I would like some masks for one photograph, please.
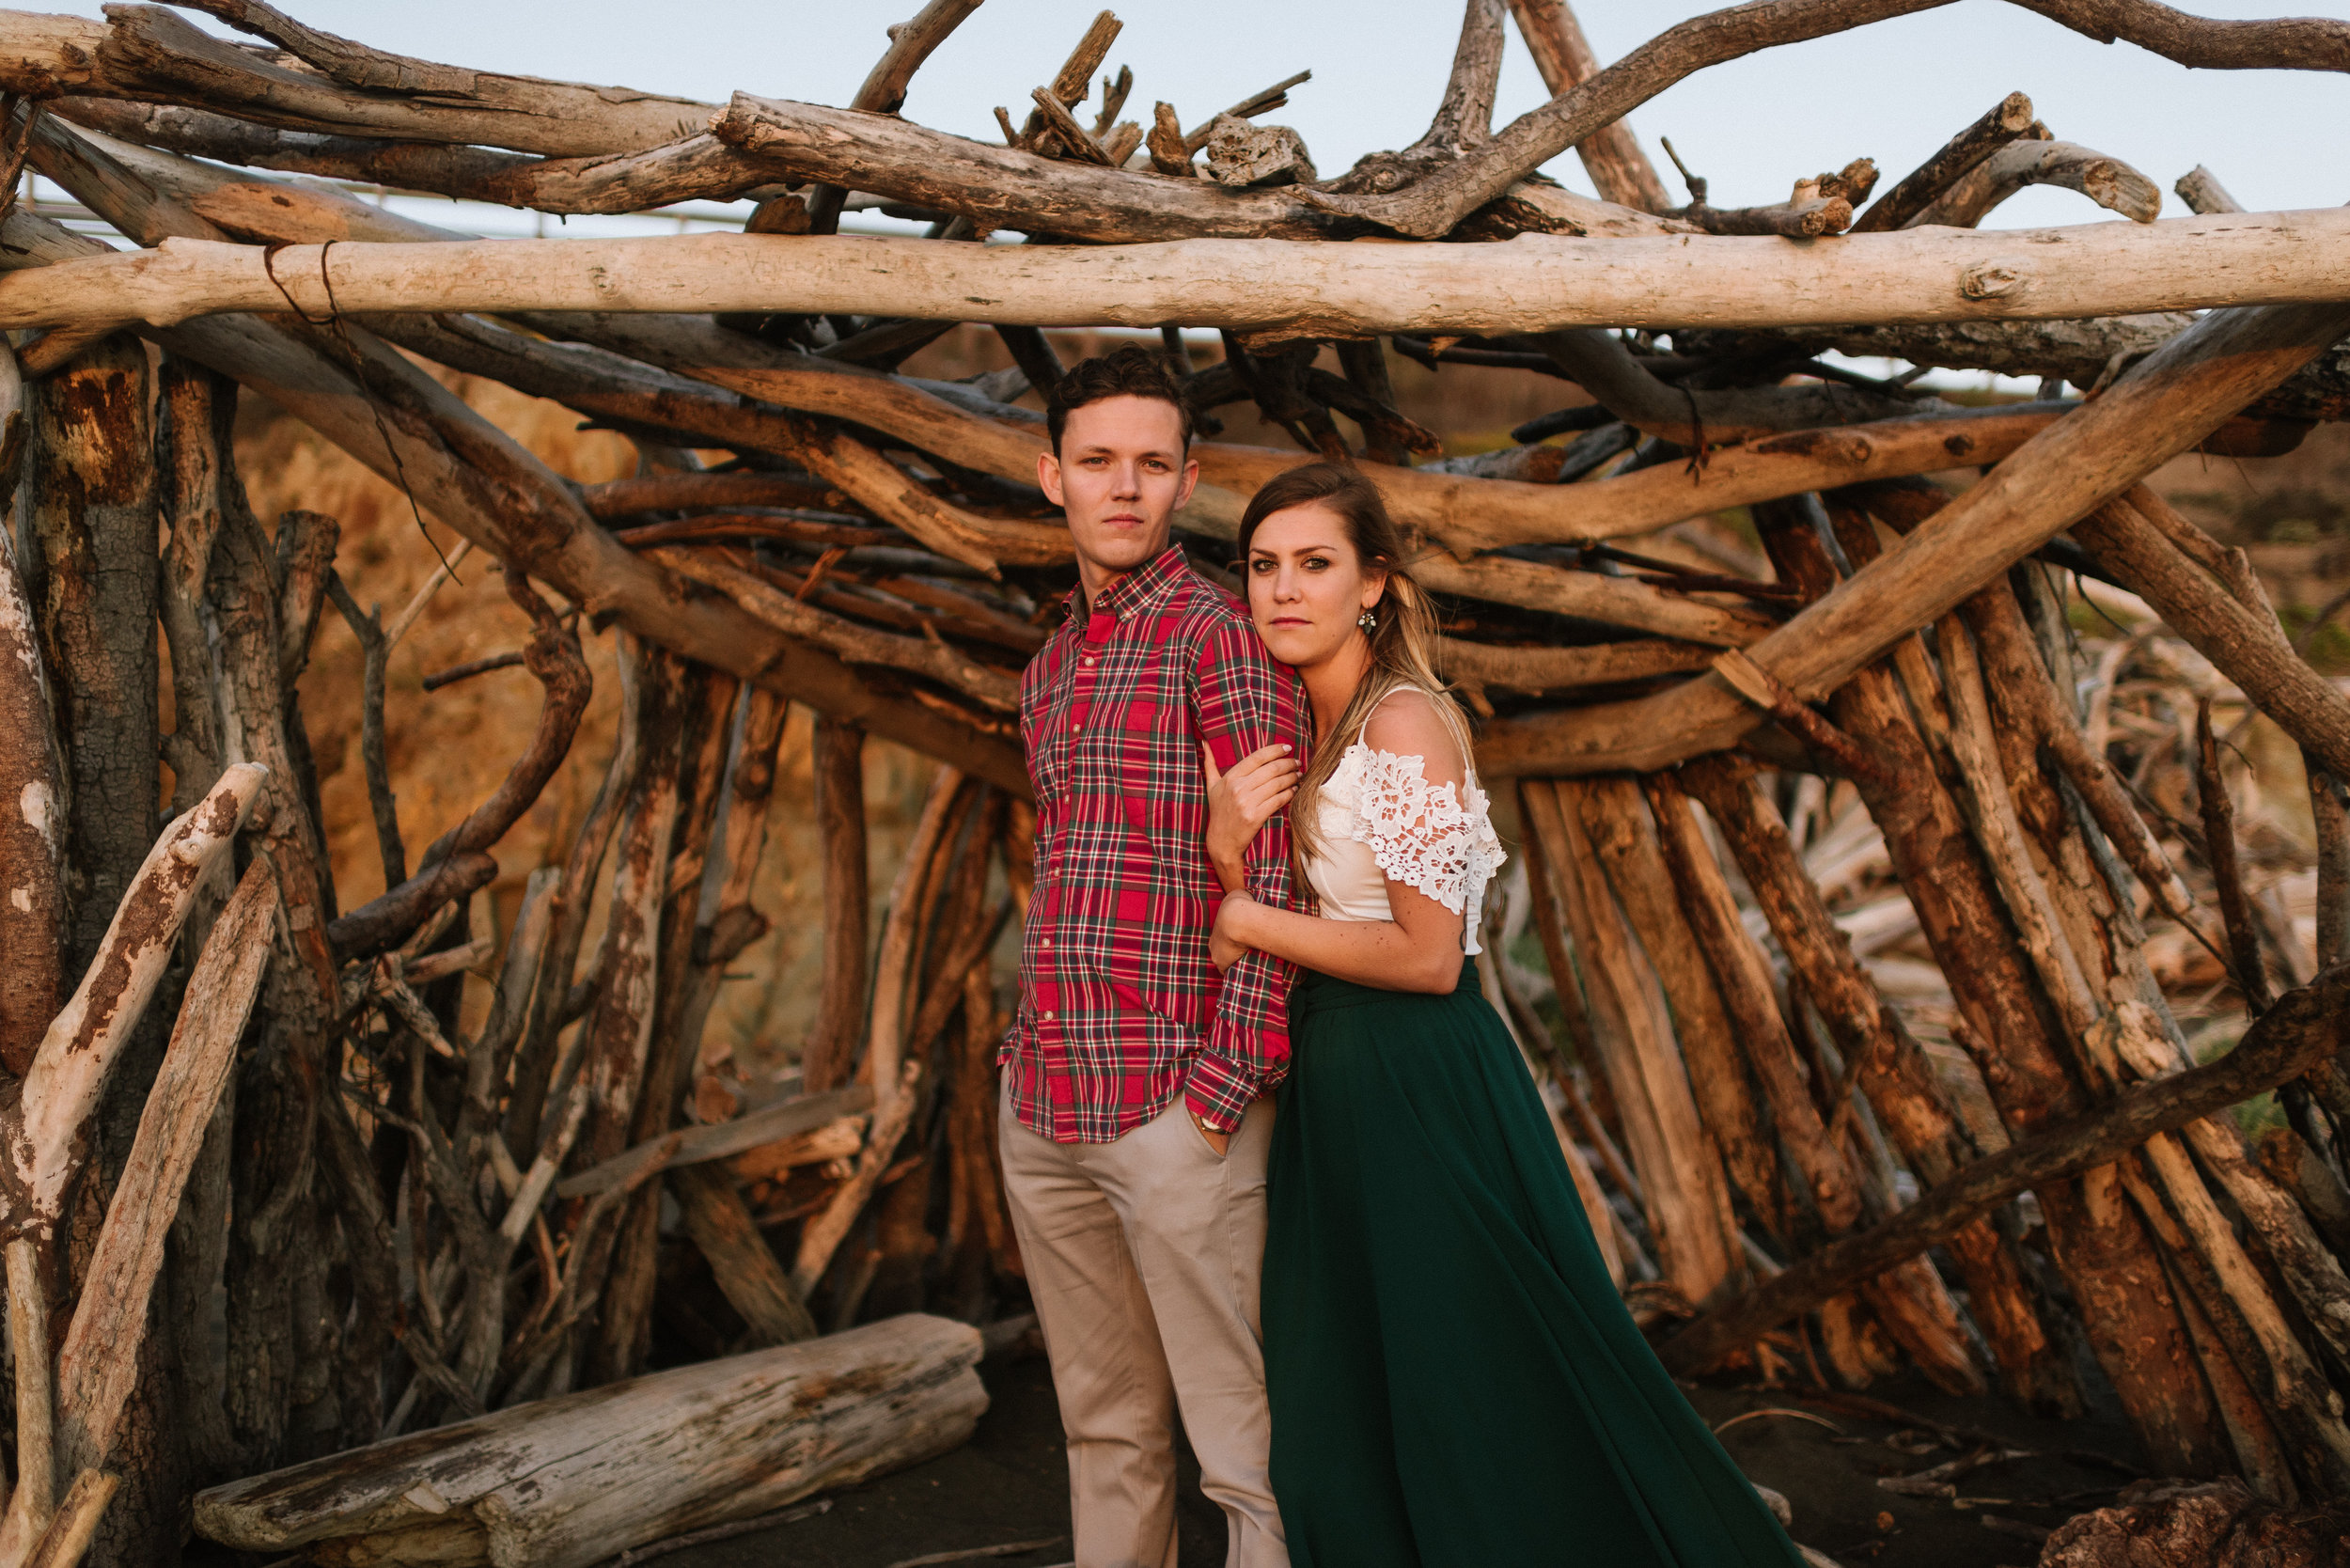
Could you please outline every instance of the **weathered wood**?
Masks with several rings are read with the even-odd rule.
[[[24,1560],[24,1568],[76,1568],[90,1547],[107,1506],[118,1487],[118,1477],[109,1473],[86,1468],[76,1475],[48,1529]]]
[[[2151,508],[2175,518],[2169,506],[2141,485],[2075,525],[2074,535],[2120,580],[2153,604],[2168,624],[2225,673],[2265,713],[2338,776],[2350,776],[2350,700],[2311,668],[2274,625],[2211,583],[2148,516]],[[2191,530],[2193,525],[2178,518],[2176,527]]]
[[[804,1227],[791,1274],[791,1288],[803,1300],[812,1292],[887,1168],[915,1114],[915,1090],[923,1074],[923,1061],[908,1053],[911,995],[918,979],[916,949],[946,855],[951,850],[958,806],[967,804],[966,776],[954,767],[941,766],[908,846],[892,894],[877,958],[867,1048],[858,1076],[873,1090],[875,1110],[865,1147],[850,1177]]]
[[[2054,185],[2082,193],[2099,205],[2141,224],[2154,221],[2162,208],[2160,188],[2139,172],[2113,157],[2068,142],[2024,141],[2002,148],[1954,184],[1932,207],[1910,221],[1910,226],[1937,225],[1970,227],[2010,196],[2029,185]]]
[[[533,635],[523,655],[525,666],[545,688],[541,712],[530,739],[491,797],[424,850],[416,875],[330,923],[327,935],[341,955],[366,955],[400,941],[435,909],[454,896],[451,879],[462,874],[462,857],[484,855],[535,802],[566,756],[588,699],[591,683],[575,631],[558,619],[530,586],[519,567],[509,567],[503,574],[508,596],[532,620]]]
[[[804,1303],[791,1292],[789,1278],[760,1232],[729,1175],[706,1164],[669,1170],[666,1183],[677,1200],[686,1233],[710,1264],[720,1290],[750,1327],[755,1344],[762,1346],[786,1344],[815,1338],[819,1332]]]
[[[1975,1152],[1915,1041],[1886,1008],[1822,902],[1776,811],[1735,769],[1714,759],[1684,765],[1675,779],[1706,805],[1799,982],[1831,1030],[1890,1137],[1922,1180],[1941,1183],[1964,1167]],[[1949,1244],[2009,1389],[2035,1406],[2063,1413],[2076,1408],[2060,1354],[2039,1318],[2018,1264],[1987,1220],[1977,1219],[1956,1231]]]
[[[622,700],[637,706],[636,735],[640,755],[634,790],[619,827],[606,932],[599,957],[596,996],[581,1032],[582,1080],[590,1092],[592,1108],[579,1146],[588,1162],[601,1164],[628,1149],[638,1096],[647,1091],[643,1070],[652,1041],[664,906],[669,892],[670,848],[677,817],[685,718],[682,661],[658,649],[637,645],[622,658]]]
[[[1269,240],[1184,241],[1135,246],[994,247],[863,237],[719,235],[611,241],[517,241],[291,249],[266,259],[261,248],[172,237],[157,247],[13,273],[0,282],[0,328],[182,321],[206,315],[296,306],[306,311],[742,311],[788,298],[812,310],[988,320],[1040,325],[1152,325],[1177,314],[1195,324],[1306,336],[1416,332],[1524,332],[1589,325],[1753,327],[2088,316],[2224,306],[2300,306],[2337,302],[2345,289],[2328,255],[2350,232],[2350,214],[2324,210],[2032,230],[2028,237],[1933,227],[1850,238],[1835,247],[1797,247],[1773,236],[1590,240],[1524,234],[1505,246],[1302,246]]]
[[[1940,0],[1770,0],[1693,17],[1657,36],[1596,75],[1521,118],[1469,155],[1403,190],[1384,196],[1322,198],[1327,208],[1419,239],[1439,237],[1514,181],[1696,71],[1743,55],[1934,8]],[[2350,24],[2315,21],[2214,22],[2140,0],[2029,0],[2029,9],[2102,40],[2123,37],[2182,63],[2217,69],[2350,69]]]
[[[0,898],[0,947],[10,958],[0,969],[0,1063],[14,1077],[27,1071],[64,991],[63,938],[66,920],[64,850],[65,779],[36,616],[13,526],[0,528],[0,864],[8,897]],[[0,452],[16,454],[0,477],[8,492],[14,493],[25,431],[24,387],[12,353],[0,356]]]
[[[166,335],[175,350],[227,372],[275,400],[502,559],[514,559],[575,603],[593,602],[619,609],[624,623],[657,626],[659,638],[708,662],[938,755],[963,756],[1008,789],[1026,790],[1026,774],[1010,747],[920,705],[884,698],[830,655],[786,640],[717,600],[679,598],[670,581],[586,522],[567,486],[435,382],[358,329],[337,329],[328,349],[259,322],[197,322]],[[66,147],[72,166],[50,165],[53,174],[142,238],[218,230],[178,207],[87,143]],[[0,250],[0,266],[39,266],[104,248],[34,219],[23,220],[13,248]]]
[[[164,1262],[164,1243],[229,1073],[270,953],[280,901],[269,862],[257,857],[215,924],[186,986],[178,1020],[84,1278],[81,1298],[56,1356],[59,1460],[69,1473],[101,1466],[108,1459],[118,1420],[129,1397],[149,1320],[149,1299]]]
[[[1497,484],[1420,469],[1379,468],[1373,472],[1396,517],[1460,550],[1512,543],[1615,537],[1801,490],[1998,460],[2044,426],[2061,405],[2027,405],[1877,422],[1822,434],[1771,437],[1713,453],[1694,478],[1667,464],[1593,485]],[[1030,482],[1043,442],[1041,417],[1005,405],[948,406],[943,396],[970,397],[957,387],[924,386],[770,347],[688,317],[611,315],[593,318],[543,313],[529,323],[557,336],[577,336],[785,407],[851,418],[960,463],[1018,482]],[[278,242],[313,241],[344,233],[388,240],[448,237],[372,207],[272,181],[255,211],[253,236]],[[1248,491],[1296,461],[1294,454],[1216,443],[1198,443],[1205,480],[1178,524],[1229,538]],[[509,333],[501,360],[455,362],[596,415],[622,411],[611,396],[583,397],[582,385],[614,362],[540,364],[524,357],[525,339]],[[666,418],[683,417],[718,440],[790,443],[755,411],[697,404],[688,414],[667,398]],[[202,204],[223,178],[189,162],[118,147],[141,172]],[[695,476],[699,484],[775,485],[767,475]],[[431,343],[401,334],[408,345],[449,362],[450,335]],[[733,498],[747,505],[776,498],[746,487]],[[2143,349],[2186,323],[2183,318],[2161,318],[2170,325]]]
[[[2266,1494],[2289,1497],[2298,1493],[2283,1431],[2285,1412],[2266,1407],[2252,1376],[2265,1365],[2259,1343],[2211,1261],[2211,1245],[2200,1241],[2171,1210],[2143,1168],[2154,1164],[2156,1149],[2176,1155],[2175,1140],[2167,1136],[2151,1141],[2138,1156],[2116,1161],[2111,1169],[2162,1247],[2180,1310],[2242,1474]],[[2184,1206],[2209,1232],[2209,1194],[2190,1188]]]
[[[1850,1230],[1861,1217],[1857,1179],[1841,1151],[1825,1135],[1825,1126],[1806,1082],[1776,996],[1768,961],[1746,933],[1731,891],[1677,778],[1667,773],[1641,780],[1656,823],[1662,855],[1691,933],[1711,970],[1736,1042],[1770,1108],[1773,1128],[1808,1186],[1814,1207],[1832,1234]],[[1762,883],[1750,878],[1760,901],[1764,897]]]
[[[2218,746],[2212,725],[2209,698],[2198,700],[2196,729],[2198,808],[2201,820],[2206,861],[2212,873],[2231,958],[2232,976],[2250,1013],[2256,1016],[2270,1005],[2273,996],[2244,880],[2233,802],[2225,781]]]
[[[1753,1213],[1774,1230],[1785,1231],[1775,1149],[1762,1120],[1721,992],[1676,902],[1656,831],[1631,779],[1600,779],[1577,792],[1581,825],[1666,997],[1702,1125],[1718,1149],[1726,1172]]]
[[[82,1137],[119,1052],[136,1026],[171,956],[178,931],[209,868],[226,854],[258,795],[267,769],[243,762],[228,769],[202,803],[168,824],[118,904],[96,956],[70,998],[51,1023],[25,1079],[8,1146],[10,1175],[5,1223],[13,1235],[44,1235],[55,1227],[65,1191],[78,1165]]]
[[[1688,447],[1738,441],[1777,431],[1898,417],[1911,411],[1906,399],[1831,382],[1743,389],[1701,389],[1666,384],[1648,371],[1615,335],[1588,326],[1544,333],[1536,340],[1552,362],[1618,417],[1644,432]]]
[[[1520,787],[1530,843],[1541,842],[1539,874],[1552,877],[1592,1005],[1599,1058],[1614,1091],[1664,1277],[1694,1304],[1717,1298],[1744,1274],[1719,1155],[1699,1116],[1659,992],[1641,965],[1581,826],[1573,797],[1549,785],[1529,780]]]
[[[2350,971],[2338,967],[2281,999],[2228,1055],[2201,1067],[2134,1087],[2096,1110],[2046,1128],[1966,1168],[1888,1221],[1822,1249],[1733,1303],[1680,1329],[1659,1351],[1668,1366],[1684,1371],[1700,1367],[1899,1259],[1936,1245],[1966,1222],[2016,1195],[2106,1163],[2152,1137],[2234,1104],[2304,1070],[2330,1048],[2334,1016],[2350,1001]]]
[[[112,916],[148,855],[162,801],[154,760],[159,746],[155,487],[145,347],[128,337],[111,336],[29,388],[19,531],[23,546],[39,560],[36,605],[66,784],[63,832],[68,913],[62,959],[68,976],[92,962]],[[109,1096],[95,1128],[97,1170],[109,1182],[128,1147],[167,1030],[160,1018],[137,1029],[129,1043],[121,1090]]]
[[[1511,0],[1511,8],[1545,86],[1554,98],[1595,75],[1601,68],[1567,0]],[[1578,156],[1600,195],[1609,202],[1649,212],[1662,212],[1670,204],[1655,169],[1628,127],[1620,120],[1594,131],[1574,147]]]
[[[677,797],[670,836],[655,850],[667,866],[660,899],[659,932],[654,947],[654,1000],[642,1075],[627,1134],[632,1143],[649,1140],[672,1128],[690,1083],[696,1042],[687,1042],[681,1027],[695,963],[694,938],[703,886],[711,879],[708,854],[724,787],[739,683],[706,666],[688,666],[677,676],[682,714]],[[660,1192],[649,1184],[632,1193],[619,1222],[618,1246],[602,1294],[585,1375],[596,1384],[643,1372],[650,1344],[661,1203]]]
[[[153,8],[127,11],[111,25],[19,14],[11,20],[4,50],[8,82],[107,97],[196,102],[264,123],[325,133],[384,135],[415,141],[485,145],[561,157],[619,152],[667,143],[681,125],[706,119],[711,105],[643,92],[476,71],[418,61],[399,62],[406,92],[354,91],[327,76],[281,66],[202,32],[170,11]],[[381,61],[394,59],[337,39],[343,50]],[[426,78],[448,85],[418,93]]]
[[[827,1090],[844,1080],[854,1060],[865,1005],[870,921],[863,758],[864,731],[825,718],[818,722],[814,745],[816,803],[822,846],[823,968],[817,1020],[803,1052],[803,1079],[810,1090]]]
[[[2338,1362],[2350,1358],[2350,1280],[2291,1196],[2248,1155],[2241,1134],[2232,1122],[2208,1119],[2186,1124],[2180,1135],[2235,1207],[2256,1249],[2265,1256],[2319,1343]]]
[[[1995,574],[2212,431],[2250,399],[2274,386],[2350,329],[2350,308],[2311,306],[2214,312],[2118,377],[2106,393],[2033,437],[1928,523],[1747,651],[1802,698],[1825,696],[1913,629],[1950,608]],[[1578,710],[1571,715],[1496,721],[1480,739],[1478,762],[1487,776],[1628,767],[1645,771],[1734,742],[1755,725],[1751,712],[1727,683],[1710,675],[1652,698]]]
[[[2058,1526],[2039,1550],[2042,1568],[2107,1568],[2136,1562],[2199,1563],[2217,1568],[2267,1568],[2298,1560],[2316,1561],[2335,1548],[2342,1530],[2340,1508],[2304,1500],[2295,1506],[2258,1496],[2232,1478],[2211,1482],[2167,1482],[2129,1491],[2130,1501],[2084,1513]]]
[[[21,1562],[28,1548],[46,1530],[55,1513],[56,1470],[54,1370],[49,1352],[48,1291],[39,1240],[29,1234],[9,1237],[5,1245],[8,1326],[14,1376],[16,1476],[0,1532],[0,1560]]]
[[[800,1136],[873,1107],[874,1092],[869,1083],[853,1085],[779,1101],[732,1121],[713,1121],[703,1126],[682,1126],[557,1182],[554,1197],[582,1197],[614,1188],[654,1170],[720,1159]]]
[[[982,1349],[978,1330],[942,1319],[904,1316],[824,1339],[678,1369],[417,1434],[198,1494],[195,1528],[208,1539],[250,1551],[280,1553],[306,1547],[315,1560],[351,1564],[405,1559],[510,1568],[585,1568],[624,1546],[772,1510],[815,1492],[852,1485],[960,1445],[988,1403],[974,1369]]]
[[[1922,165],[1882,195],[1853,225],[1855,232],[1886,231],[1908,227],[1933,207],[1952,185],[2001,148],[2029,133],[2034,121],[2031,101],[2021,92],[2012,93],[1952,138]]]
[[[2234,1362],[2264,1397],[2263,1405],[2288,1444],[2295,1471],[2315,1490],[2338,1496],[2350,1481],[2350,1431],[2342,1421],[2339,1398],[2329,1388],[2312,1352],[2301,1343],[2279,1301],[2190,1160],[2180,1137],[2167,1131],[2147,1140],[2138,1154],[2157,1178],[2189,1246],[2168,1246],[2167,1254],[2199,1261],[2211,1277],[2205,1309],[2218,1329],[2231,1314],[2242,1322],[2241,1345],[2230,1347]]]
[[[1017,709],[1017,679],[1008,671],[983,664],[939,639],[885,634],[808,605],[713,550],[664,546],[644,553],[682,577],[717,588],[760,621],[857,662],[891,666],[929,676],[996,711],[1007,713]]]

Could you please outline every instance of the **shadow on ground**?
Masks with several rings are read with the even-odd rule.
[[[2039,1556],[2032,1533],[2107,1502],[2136,1471],[2099,1462],[2092,1454],[2127,1463],[2137,1451],[2125,1429],[2091,1420],[2060,1424],[2019,1415],[1995,1400],[1948,1398],[1922,1384],[1879,1384],[1872,1395],[1910,1414],[1899,1421],[1806,1403],[1783,1390],[1699,1388],[1690,1394],[1700,1413],[1723,1432],[1724,1446],[1750,1478],[1790,1497],[1797,1539],[1855,1568],[2023,1568]],[[1053,1546],[1008,1557],[969,1559],[982,1568],[1040,1568],[1070,1560],[1067,1476],[1047,1363],[1034,1359],[982,1369],[994,1403],[970,1443],[948,1456],[835,1497],[827,1513],[770,1529],[667,1555],[663,1568],[886,1568],[932,1554],[1058,1536]],[[1975,1451],[1965,1439],[1935,1441],[1935,1423],[1983,1433],[2032,1456],[1984,1466],[1956,1482],[1956,1498],[1908,1497],[1877,1486],[1881,1475],[1912,1475]],[[1225,1535],[1219,1513],[1198,1494],[1197,1469],[1185,1457],[1179,1515],[1182,1568],[1222,1568]],[[1563,1545],[1558,1568],[1574,1566],[1571,1545]]]

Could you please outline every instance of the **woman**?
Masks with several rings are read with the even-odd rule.
[[[1466,724],[1434,671],[1434,619],[1374,486],[1351,468],[1318,463],[1285,472],[1257,492],[1241,526],[1240,550],[1253,619],[1270,651],[1300,674],[1316,724],[1308,767],[1268,746],[1210,780],[1210,853],[1227,890],[1214,935],[1220,964],[1253,948],[1301,966],[1291,1006],[1292,1062],[1275,1122],[1262,1306],[1275,1490],[1297,1568],[1798,1568],[1802,1559],[1655,1359],[1613,1291],[1543,1108],[1507,1031],[1480,996],[1472,964],[1482,887],[1504,857],[1471,770]],[[1241,854],[1260,824],[1285,805],[1320,917],[1254,903],[1241,889]]]

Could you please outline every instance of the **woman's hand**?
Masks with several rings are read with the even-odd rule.
[[[1211,957],[1220,972],[1227,971],[1252,949],[1237,933],[1237,925],[1246,918],[1247,910],[1257,907],[1254,900],[1244,892],[1229,893],[1221,902],[1211,935]]]
[[[1262,823],[1287,806],[1295,793],[1300,772],[1292,745],[1277,744],[1262,747],[1237,761],[1229,772],[1219,772],[1207,746],[1201,748],[1207,781],[1209,822],[1206,837],[1207,853],[1228,894],[1245,886],[1244,854]]]

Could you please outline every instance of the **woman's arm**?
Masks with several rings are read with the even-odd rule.
[[[1319,972],[1375,988],[1416,993],[1448,994],[1455,988],[1461,973],[1464,917],[1425,894],[1390,879],[1387,886],[1394,920],[1356,921],[1327,919],[1266,906],[1238,893],[1224,900],[1216,934],[1241,948],[1261,951]]]
[[[1208,784],[1209,824],[1206,835],[1206,852],[1226,893],[1241,892],[1246,887],[1246,852],[1264,823],[1279,813],[1293,796],[1300,771],[1290,744],[1278,743],[1263,746],[1236,761],[1231,770],[1219,772],[1209,748],[1202,745],[1202,760]]]
[[[1237,893],[1224,901],[1216,930],[1218,949],[1250,948],[1326,974],[1380,989],[1441,994],[1454,990],[1461,972],[1465,917],[1409,883],[1388,877],[1386,886],[1392,918],[1386,921],[1343,921],[1317,917],[1266,906]],[[1465,782],[1465,760],[1449,729],[1425,698],[1404,692],[1381,706],[1364,735],[1373,748],[1423,759],[1422,776],[1433,789],[1450,782],[1457,792]]]

